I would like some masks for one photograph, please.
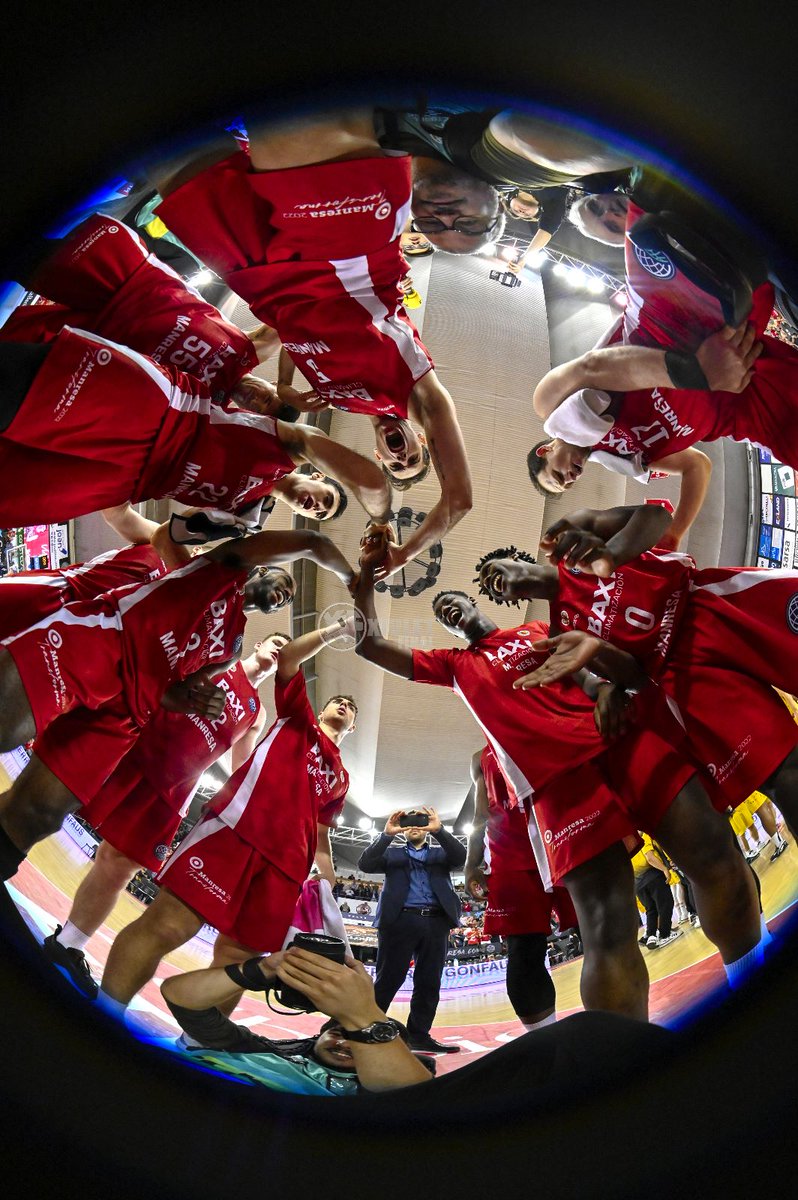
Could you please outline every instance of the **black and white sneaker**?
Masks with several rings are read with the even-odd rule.
[[[58,935],[62,930],[62,925],[57,925],[53,934],[45,938],[42,947],[45,957],[54,965],[61,970],[80,992],[90,999],[96,998],[99,988],[90,971],[85,955],[77,949],[65,947],[58,941]]]

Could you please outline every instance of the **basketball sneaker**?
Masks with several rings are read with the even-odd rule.
[[[98,993],[99,987],[91,974],[85,955],[79,950],[63,946],[58,940],[58,935],[62,930],[62,925],[57,925],[53,934],[45,938],[42,947],[45,957],[65,975],[81,993],[90,999],[95,999]]]

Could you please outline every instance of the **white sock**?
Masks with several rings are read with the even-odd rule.
[[[773,836],[773,841],[776,848],[780,848],[784,843],[784,839],[780,833],[776,831]]]
[[[67,920],[63,928],[57,937],[58,943],[66,948],[73,948],[79,951],[83,952],[86,945],[91,935],[83,932],[71,921]]]
[[[740,986],[751,971],[761,966],[764,960],[764,942],[761,940],[748,952],[740,958],[731,963],[723,964],[730,988],[735,988]]]
[[[108,1013],[124,1021],[124,1019],[127,1008],[127,1003],[116,1000],[112,997],[101,988],[100,989],[96,1001],[96,1003]]]
[[[556,1013],[551,1013],[546,1017],[536,1022],[530,1023],[522,1022],[526,1031],[530,1032],[555,1023],[557,1019]]]

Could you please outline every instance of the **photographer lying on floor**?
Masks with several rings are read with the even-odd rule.
[[[315,1095],[354,1095],[364,1090],[375,1092],[405,1087],[431,1079],[431,1070],[406,1047],[404,1026],[386,1016],[375,1004],[373,983],[364,966],[351,958],[343,964],[291,945],[284,951],[227,967],[203,969],[171,977],[160,986],[167,1005],[188,1038],[200,1044],[189,1051],[191,1058],[241,1078],[282,1090]],[[277,1043],[229,1020],[220,1009],[239,1000],[244,990],[265,990],[283,985],[300,991],[316,1009],[331,1018],[314,1038]],[[273,1005],[282,1009],[278,992]]]

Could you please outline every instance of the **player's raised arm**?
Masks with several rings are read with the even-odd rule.
[[[572,394],[585,388],[608,392],[622,392],[658,387],[694,390],[741,392],[751,380],[754,365],[763,345],[755,341],[754,326],[745,322],[735,329],[725,327],[705,339],[694,354],[637,346],[617,345],[598,348],[549,371],[535,388],[532,404],[537,415],[545,420]]]
[[[306,559],[325,569],[335,573],[348,588],[354,579],[354,571],[344,556],[326,535],[310,530],[296,531],[268,531],[221,543],[208,552],[208,557],[233,567],[278,566],[302,559]]]
[[[342,640],[352,640],[354,632],[354,622],[341,620],[338,622],[312,630],[294,639],[279,649],[277,664],[277,678],[283,683],[287,683],[297,672],[302,664],[312,658],[324,645],[331,645]]]
[[[413,651],[383,637],[378,621],[374,599],[374,576],[376,567],[382,562],[387,551],[389,531],[384,528],[369,526],[361,541],[360,572],[353,591],[353,597],[362,627],[357,630],[359,640],[356,646],[356,653],[382,669],[407,679],[413,679]]]
[[[487,894],[488,886],[485,874],[482,869],[488,812],[488,797],[481,762],[483,750],[477,750],[472,757],[470,767],[471,778],[474,791],[474,813],[472,819],[472,830],[468,837],[468,849],[464,870],[466,891],[476,899],[483,899]]]
[[[699,513],[708,489],[712,471],[711,461],[707,455],[695,447],[690,447],[670,455],[651,464],[654,469],[681,475],[681,481],[679,499],[673,515],[671,527],[660,544],[663,549],[677,549],[679,544]]]
[[[283,448],[297,464],[308,462],[320,471],[331,476],[351,491],[370,517],[383,523],[390,516],[392,495],[390,487],[377,464],[367,459],[362,455],[331,439],[321,431],[313,427],[304,425],[291,425],[277,420],[277,433]]]
[[[158,524],[137,512],[130,502],[125,503],[102,510],[103,519],[119,536],[133,544],[143,544],[152,541],[153,536],[158,528]]]
[[[278,362],[277,394],[282,404],[287,404],[295,408],[299,411],[315,411],[328,407],[326,401],[313,389],[300,393],[293,385],[295,365],[287,351],[281,347]]]
[[[430,371],[415,384],[411,396],[411,411],[423,428],[431,460],[441,488],[440,498],[414,533],[399,547],[390,546],[385,561],[375,574],[376,579],[384,578],[394,573],[434,543],[443,539],[452,528],[470,512],[473,504],[472,479],[464,441],[451,395],[441,384],[434,371]]]
[[[672,525],[672,517],[662,505],[631,505],[602,510],[584,509],[571,513],[548,528],[541,539],[541,547],[554,563],[564,562],[604,577],[658,543]]]

